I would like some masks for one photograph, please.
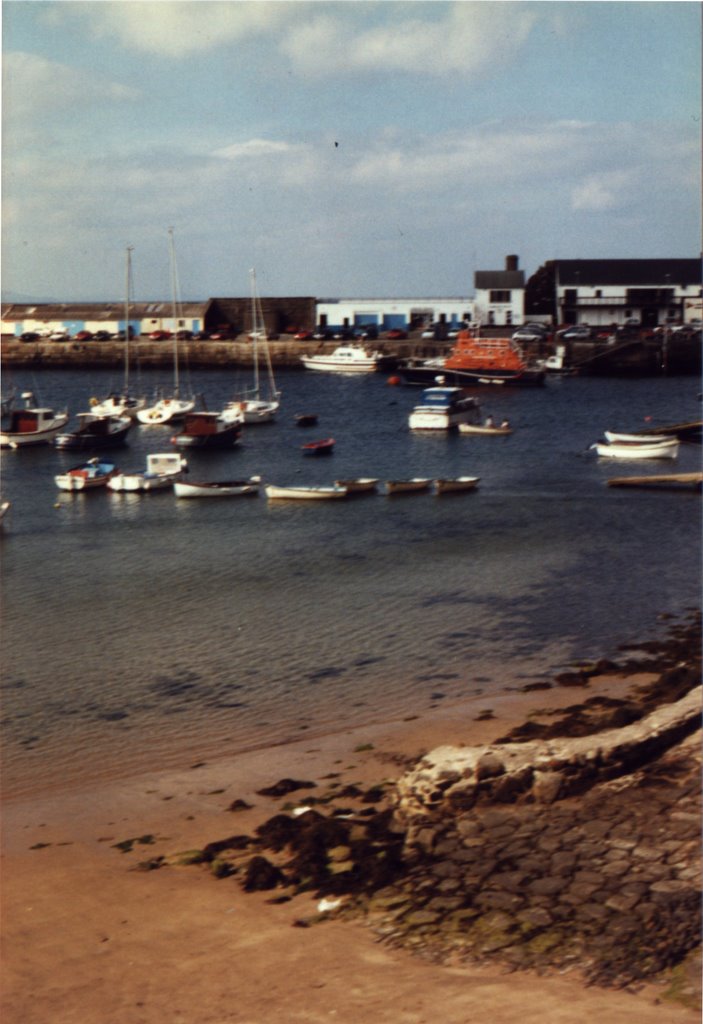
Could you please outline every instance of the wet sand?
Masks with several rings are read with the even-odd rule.
[[[382,945],[363,923],[331,920],[304,929],[293,925],[316,910],[317,901],[305,893],[284,904],[271,903],[271,893],[246,894],[232,878],[219,879],[193,865],[151,872],[135,869],[145,858],[197,848],[231,834],[246,833],[296,799],[262,797],[257,791],[285,777],[316,782],[320,793],[331,783],[369,785],[398,777],[406,762],[442,743],[486,744],[526,721],[535,710],[570,706],[595,695],[620,697],[635,683],[652,677],[593,677],[586,689],[569,687],[477,698],[453,709],[439,707],[421,718],[376,725],[203,764],[189,763],[176,772],[157,773],[7,804],[4,810],[2,1009],[4,1024],[198,1024],[338,1021],[347,1024],[456,1024],[489,1019],[496,1024],[579,1024],[592,1017],[602,1024],[617,1024],[628,1015],[642,1024],[699,1020],[699,1013],[665,1000],[662,986],[646,985],[634,992],[586,987],[577,974],[506,973],[500,966],[439,966]],[[236,813],[227,809],[238,799],[252,806]],[[125,854],[116,844],[136,840]]]

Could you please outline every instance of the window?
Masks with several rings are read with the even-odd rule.
[[[490,291],[489,295],[491,303],[510,303],[511,299],[511,290],[500,290],[496,289]]]

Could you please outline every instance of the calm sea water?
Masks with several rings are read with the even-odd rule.
[[[7,796],[184,762],[183,758],[240,750],[423,711],[480,692],[487,696],[506,685],[552,673],[574,659],[615,654],[619,642],[644,639],[656,630],[658,612],[678,614],[700,602],[700,497],[693,494],[607,489],[609,475],[699,468],[700,447],[683,445],[678,463],[606,463],[586,449],[607,429],[634,430],[650,422],[673,422],[700,418],[699,380],[689,377],[633,381],[579,378],[550,380],[544,389],[477,389],[484,408],[499,420],[506,415],[517,429],[510,438],[413,435],[406,418],[420,391],[390,386],[383,375],[349,377],[289,371],[280,375],[284,403],[277,423],[248,428],[236,450],[189,455],[192,479],[259,475],[273,483],[331,483],[335,477],[370,475],[379,477],[477,475],[482,479],[477,492],[452,496],[365,497],[339,503],[267,503],[265,497],[216,501],[179,501],[172,495],[60,494],[53,475],[82,458],[47,447],[2,454],[2,497],[14,503],[3,542],[3,782]],[[108,372],[12,373],[17,389],[34,388],[45,403],[79,411],[120,381]],[[123,469],[142,468],[147,452],[170,450],[171,427],[136,427],[115,460]],[[214,370],[191,375],[193,386],[214,409],[232,396],[233,375]],[[323,435],[337,438],[335,454],[319,460],[302,457],[300,443]],[[294,425],[295,413],[318,412],[319,427],[305,430]],[[141,385],[152,387],[163,375],[142,373]]]

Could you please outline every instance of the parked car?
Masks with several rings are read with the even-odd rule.
[[[532,324],[527,324],[515,331],[512,336],[513,340],[520,342],[536,342],[545,341],[548,335],[546,330],[542,325]]]
[[[313,332],[310,330],[300,330],[293,335],[296,340],[311,340],[313,337]]]
[[[422,339],[435,339],[435,331],[434,327],[429,329],[422,331],[421,336]]]
[[[80,330],[75,336],[76,341],[87,341],[93,339],[93,333],[87,330]]]
[[[176,335],[177,340],[191,340],[194,336],[192,331],[188,330],[179,330]]]
[[[56,342],[66,342],[71,340],[71,338],[67,331],[63,330],[57,330],[52,332],[49,336],[49,340]]]
[[[108,341],[112,340],[112,335],[109,331],[105,330],[98,330],[94,335],[94,340],[99,341]]]
[[[37,332],[30,331],[22,333],[19,337],[19,340],[23,342],[33,342],[39,340],[40,336]]]
[[[167,330],[156,330],[151,332],[149,336],[150,340],[167,340],[171,338],[171,332]]]
[[[388,331],[386,337],[390,340],[397,340],[406,339],[408,335],[406,330],[398,328],[393,328]]]
[[[561,332],[560,336],[564,340],[587,340],[591,338],[591,328],[586,325],[574,325]]]
[[[313,337],[316,340],[331,340],[333,337],[333,332],[325,329],[321,329],[314,332]]]

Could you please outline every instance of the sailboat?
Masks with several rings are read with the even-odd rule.
[[[229,403],[222,412],[223,419],[243,418],[243,422],[250,424],[272,422],[280,406],[280,392],[276,387],[268,344],[268,339],[261,304],[257,290],[255,269],[250,269],[251,295],[251,314],[252,324],[250,336],[253,348],[254,382],[252,388],[246,390],[241,397]],[[259,363],[259,352],[260,348],[264,351],[266,374],[266,386],[262,390],[261,379],[261,369]]]
[[[125,348],[124,381],[121,391],[113,392],[101,401],[95,398],[91,399],[91,412],[97,416],[114,416],[135,418],[140,410],[145,406],[144,398],[136,398],[130,394],[129,385],[130,363],[130,293],[132,277],[131,258],[133,247],[128,245],[126,252],[125,322],[125,333],[124,342]]]
[[[184,417],[186,413],[191,412],[195,406],[195,399],[183,399],[180,394],[180,384],[178,358],[179,325],[180,317],[179,289],[173,228],[169,228],[171,273],[173,354],[174,360],[174,379],[172,396],[159,398],[152,406],[139,410],[136,416],[141,424],[165,424]]]

